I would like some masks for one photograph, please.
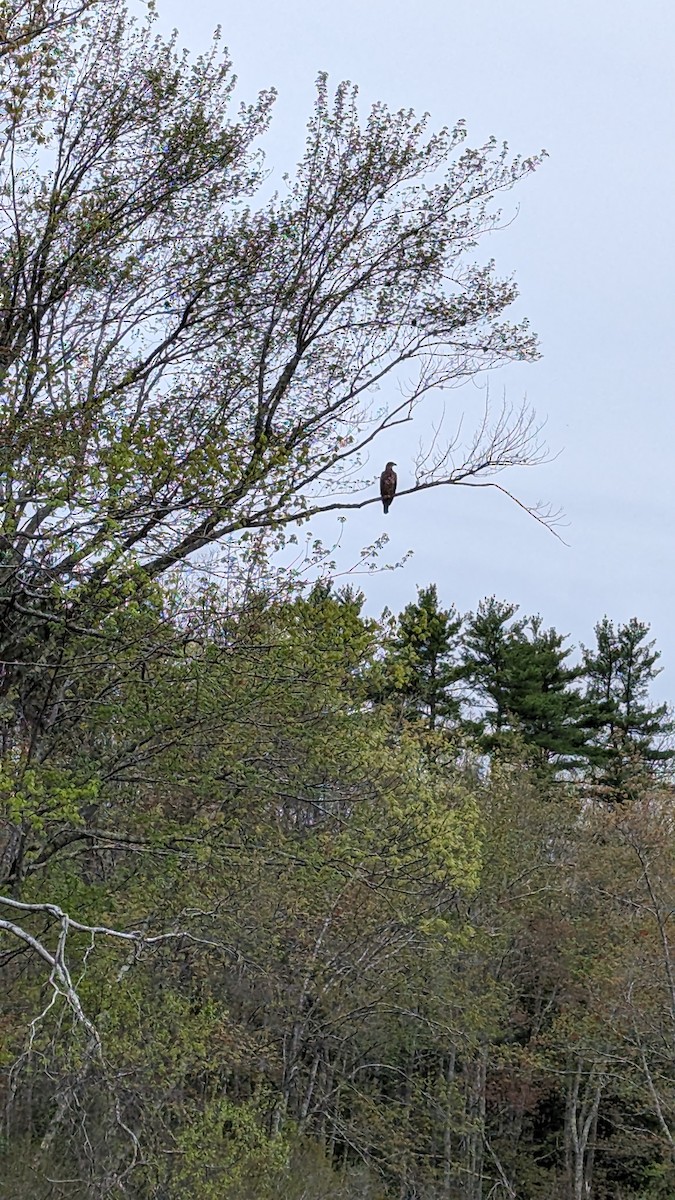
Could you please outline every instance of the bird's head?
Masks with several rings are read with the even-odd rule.
[[[396,462],[389,461],[391,462],[387,462],[385,470],[389,470],[398,464],[394,463]]]

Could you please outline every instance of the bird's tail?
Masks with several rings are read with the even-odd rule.
[[[391,501],[383,501],[383,504],[384,514],[387,514],[389,510],[390,505]]]

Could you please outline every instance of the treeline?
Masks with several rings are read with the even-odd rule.
[[[629,794],[632,782],[665,766],[673,758],[672,725],[667,704],[654,704],[648,689],[660,671],[654,640],[648,640],[649,626],[635,618],[620,626],[605,617],[594,628],[594,645],[580,648],[577,664],[569,663],[575,648],[553,628],[546,629],[540,616],[520,617],[517,605],[488,598],[474,612],[461,617],[454,607],[441,608],[435,584],[419,590],[417,602],[409,604],[396,620],[391,618],[379,665],[371,672],[373,698],[399,704],[403,716],[420,721],[430,731],[461,731],[488,754],[517,744],[528,748],[531,759],[555,778],[582,781],[596,794],[621,801]]]
[[[654,750],[652,734],[665,731],[665,715],[645,691],[658,657],[643,625],[597,626],[618,652],[616,671],[600,699],[595,649],[554,688],[565,652],[562,638],[492,600],[461,622],[428,588],[395,619],[364,619],[361,596],[324,587],[285,600],[254,592],[232,608],[212,585],[147,595],[143,606],[128,605],[95,636],[83,633],[58,665],[69,689],[49,721],[39,721],[41,753],[29,760],[26,729],[44,671],[5,704],[2,790],[4,812],[25,830],[21,854],[5,871],[3,911],[3,1198],[113,1196],[186,1200],[329,1199],[518,1200],[665,1200],[675,1188],[672,964],[673,802],[664,748]],[[624,731],[614,759],[586,756],[573,775],[544,699],[570,694],[574,721],[599,712]],[[619,685],[629,654],[634,665],[630,711],[622,709]],[[604,782],[618,762],[632,766],[616,788]],[[595,741],[608,754],[607,725],[595,723]],[[499,667],[485,666],[488,629]]]

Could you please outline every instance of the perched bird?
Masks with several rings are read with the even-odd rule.
[[[395,495],[397,484],[397,476],[393,468],[396,464],[393,462],[388,462],[380,478],[380,493],[383,504],[384,512],[386,514]]]

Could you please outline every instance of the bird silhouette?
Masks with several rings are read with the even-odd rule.
[[[380,479],[380,493],[383,505],[384,513],[388,513],[392,501],[395,495],[397,486],[397,476],[393,468],[397,464],[391,461],[386,464],[385,470],[382,473]]]

